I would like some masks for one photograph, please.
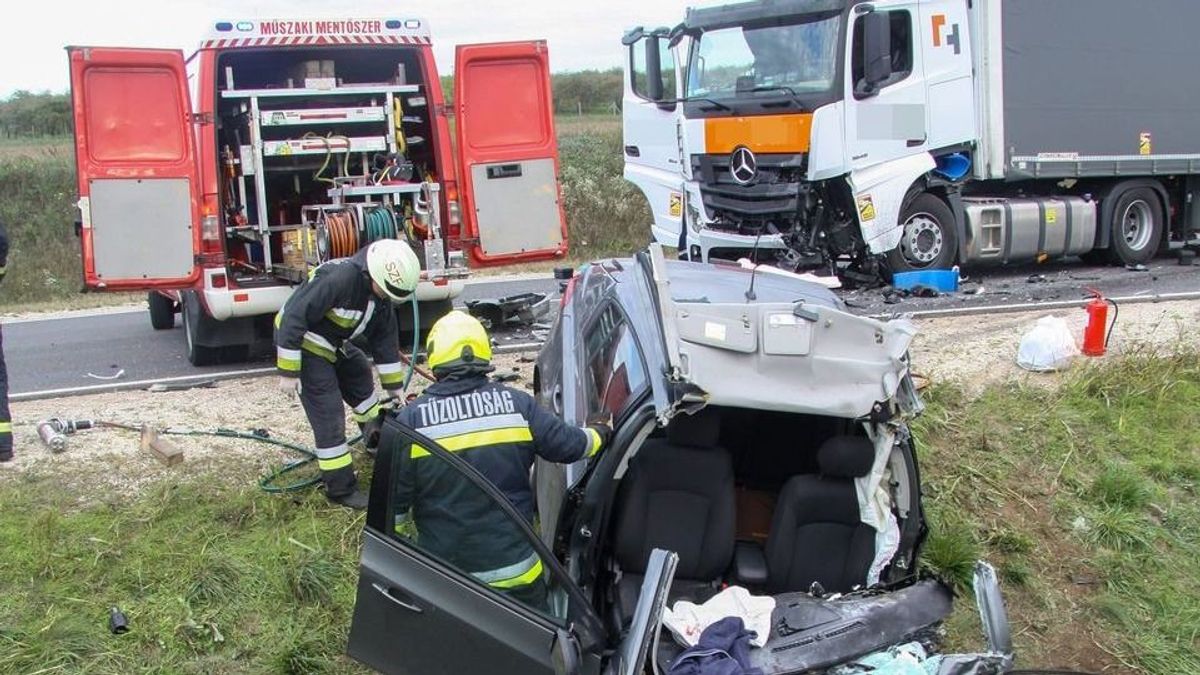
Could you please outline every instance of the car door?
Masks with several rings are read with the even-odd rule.
[[[523,674],[597,672],[611,642],[585,597],[514,506],[469,464],[434,441],[390,420],[386,425],[375,465],[348,650],[352,657],[386,673],[478,672]],[[546,590],[544,602],[530,600],[523,587],[500,588],[506,582],[469,570],[468,553],[479,546],[498,547],[518,540],[532,549]],[[617,648],[623,659],[608,665],[622,675],[641,673],[633,668],[644,662],[658,625],[673,571],[673,554],[659,552],[641,610],[646,618]],[[454,534],[453,528],[434,528],[436,512],[448,502],[434,501],[453,493],[452,507],[467,519],[468,528]]]
[[[69,47],[82,254],[85,286],[92,289],[123,290],[188,287],[201,276],[196,260],[200,249],[199,179],[192,110],[183,53],[175,50]]]
[[[641,189],[646,196],[653,215],[652,229],[655,240],[665,245],[674,246],[678,244],[683,221],[683,175],[678,98],[678,75],[673,52],[664,31],[644,32],[637,28],[624,37],[626,49],[622,118],[624,154],[624,177]],[[661,75],[653,77],[655,71]]]
[[[567,253],[568,239],[559,181],[559,164],[546,42],[545,41],[460,45],[456,49],[454,100],[463,221],[471,259],[477,265],[498,265],[557,258]]]

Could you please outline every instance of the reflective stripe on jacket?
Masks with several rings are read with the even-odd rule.
[[[342,344],[347,340],[363,338],[379,372],[381,382],[386,389],[396,389],[403,383],[404,369],[400,361],[398,325],[392,306],[374,296],[366,267],[366,249],[351,257],[327,262],[317,267],[284,304],[276,318],[275,342],[277,351],[277,372],[285,376],[299,376],[302,350],[332,362],[336,361]]]
[[[530,474],[535,455],[557,463],[570,463],[595,453],[600,447],[600,436],[593,431],[572,426],[537,405],[531,395],[490,381],[481,375],[458,380],[442,381],[427,388],[422,396],[390,416],[384,428],[397,423],[427,436],[483,474],[531,524],[535,509]],[[521,533],[487,495],[446,462],[433,457],[427,448],[400,445],[393,432],[386,431],[381,445],[391,443],[394,460],[400,464],[395,516],[401,521],[411,515],[420,547],[494,585],[528,583],[539,577],[531,564],[520,567],[534,551]]]

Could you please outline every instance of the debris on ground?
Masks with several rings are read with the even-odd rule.
[[[1044,283],[1048,283],[1050,281],[1045,274],[1031,274],[1026,279],[1027,283],[1036,284]]]
[[[1141,272],[1146,272],[1150,270],[1146,265],[1139,263],[1131,263],[1126,265],[1125,264],[1125,269],[1130,271]]]
[[[123,611],[117,606],[110,607],[109,622],[109,629],[112,634],[117,635],[125,634],[129,631],[128,620]]]
[[[106,380],[106,381],[118,379],[124,376],[125,372],[124,369],[118,369],[117,372],[111,375],[100,375],[90,372],[86,373],[86,376],[92,378],[100,380]]]
[[[144,425],[141,432],[141,448],[143,452],[148,452],[166,466],[173,466],[184,461],[184,451],[168,439],[159,436],[159,431],[148,425]]]
[[[494,299],[470,300],[465,303],[468,313],[480,320],[489,330],[497,330],[511,323],[526,326],[533,325],[549,314],[550,302],[546,293],[526,292]]]

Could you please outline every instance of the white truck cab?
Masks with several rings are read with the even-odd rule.
[[[1163,35],[1180,34],[1181,15],[1200,19],[1200,6],[1179,0],[1144,20],[1153,22],[1136,50],[1096,55],[1094,45],[1126,41],[1127,4],[1115,0],[1042,3],[1032,0],[757,0],[688,11],[683,22],[671,29],[633,29],[626,34],[624,114],[625,176],[643,190],[653,211],[653,238],[693,259],[752,257],[784,268],[875,273],[1040,260],[1099,252],[1123,263],[1144,262],[1170,241],[1182,242],[1200,232],[1200,210],[1191,204],[1200,184],[1200,99],[1164,75],[1115,80],[1113,74],[1181,72],[1189,66],[1172,51],[1182,44],[1200,56],[1195,40],[1164,41]],[[1132,82],[1140,95],[1119,109],[1106,103]]]

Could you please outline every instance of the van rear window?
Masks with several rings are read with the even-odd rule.
[[[470,64],[467,69],[472,71],[467,81],[471,83],[464,96],[466,106],[464,114],[470,127],[469,142],[476,149],[526,145],[542,145],[548,141],[549,130],[544,116],[535,112],[547,109],[547,98],[541,71],[536,61],[529,59],[500,60]]]
[[[180,117],[185,113],[176,77],[166,68],[112,69],[99,67],[87,70],[86,90],[88,98],[86,109],[88,152],[93,160],[99,162],[177,162],[186,158],[185,123]]]

